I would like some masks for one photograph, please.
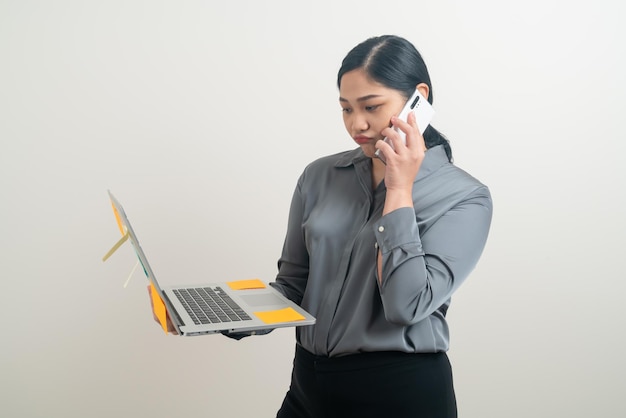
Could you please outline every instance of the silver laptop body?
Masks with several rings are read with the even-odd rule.
[[[127,233],[147,277],[161,297],[172,322],[182,336],[193,336],[227,332],[249,332],[284,327],[311,325],[315,323],[315,318],[299,306],[268,285],[261,288],[232,290],[227,282],[218,282],[170,286],[161,287],[158,282],[143,251],[121,204],[109,191],[109,196]],[[301,316],[299,319],[268,323],[260,319],[262,314],[275,312],[290,308]]]

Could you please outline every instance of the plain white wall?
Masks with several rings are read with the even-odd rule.
[[[0,415],[15,417],[201,416],[273,417],[288,386],[293,347],[293,329],[236,342],[218,335],[187,339],[163,335],[151,318],[143,275],[137,273],[126,290],[122,285],[136,261],[128,244],[104,264],[100,258],[119,237],[105,190],[110,188],[125,206],[158,277],[166,284],[209,279],[273,278],[284,235],[289,201],[297,178],[304,166],[315,158],[354,147],[342,124],[334,80],[341,60],[352,46],[370,36],[393,32],[408,38],[421,50],[431,71],[437,115],[432,123],[450,137],[457,164],[491,186],[495,207],[491,236],[480,265],[455,297],[449,315],[452,334],[450,356],[453,364],[460,414],[462,418],[624,416],[624,270],[625,137],[620,125],[626,92],[624,7],[621,1],[372,1],[300,2],[284,1],[60,1],[0,0],[0,271],[1,284]]]

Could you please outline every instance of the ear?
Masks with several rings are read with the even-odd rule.
[[[424,98],[429,99],[429,86],[425,83],[421,83],[416,86],[416,87],[420,92]]]

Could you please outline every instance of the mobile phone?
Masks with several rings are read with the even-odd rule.
[[[417,88],[412,96],[408,100],[398,116],[401,120],[406,121],[410,112],[414,113],[416,117],[416,121],[421,134],[423,134],[430,122],[435,112],[432,106],[421,94]],[[398,128],[394,128],[400,135],[402,140],[406,142],[406,137],[404,132]],[[383,153],[377,150],[374,155],[385,162]],[[393,147],[392,143],[386,138],[383,140]]]

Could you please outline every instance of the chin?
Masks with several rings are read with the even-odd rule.
[[[370,158],[375,158],[375,154],[376,150],[375,146],[370,144],[365,144],[367,145],[361,145],[361,148],[365,156],[369,157]]]

